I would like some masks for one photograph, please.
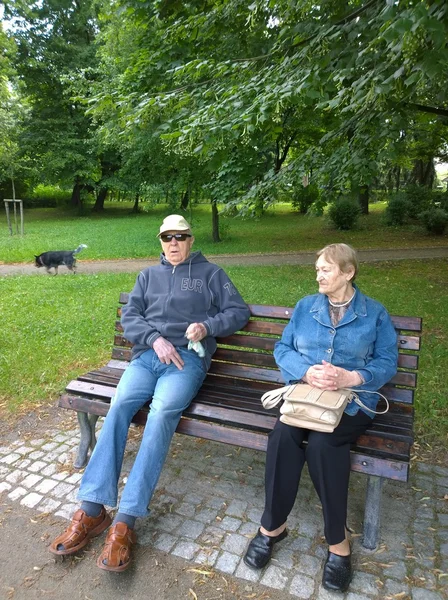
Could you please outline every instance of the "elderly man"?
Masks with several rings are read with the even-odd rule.
[[[162,248],[160,263],[141,272],[121,314],[125,337],[134,344],[131,363],[122,376],[97,443],[82,479],[78,496],[82,503],[65,532],[54,540],[49,549],[54,555],[72,555],[111,525],[111,519],[104,507],[117,505],[118,484],[129,426],[135,413],[150,399],[151,404],[140,447],[123,491],[118,510],[97,563],[100,568],[111,571],[124,571],[130,564],[132,546],[136,540],[134,528],[136,518],[145,516],[164,463],[172,437],[183,412],[195,397],[205,377],[216,347],[215,337],[229,335],[244,326],[249,318],[249,309],[224,271],[210,262],[199,252],[190,252],[194,241],[190,226],[182,216],[170,215],[164,219],[159,232]]]

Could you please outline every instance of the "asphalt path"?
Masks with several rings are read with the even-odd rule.
[[[275,253],[232,255],[207,255],[208,260],[224,267],[231,266],[258,266],[315,264],[315,252],[305,252],[295,253]],[[391,261],[414,259],[448,258],[448,247],[438,247],[395,249],[379,249],[359,250],[358,255],[360,262],[368,262]],[[77,272],[81,274],[94,274],[104,272],[127,273],[138,272],[147,267],[159,263],[158,258],[140,259],[104,260],[84,261],[80,258],[77,262]],[[36,268],[33,263],[15,263],[13,264],[0,264],[0,276],[33,275],[47,275],[46,270],[42,268]],[[59,271],[61,275],[69,272],[63,265]]]

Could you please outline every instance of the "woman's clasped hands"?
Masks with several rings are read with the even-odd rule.
[[[304,378],[303,378],[305,382],[312,386],[323,390],[334,391],[343,388],[349,388],[358,386],[363,382],[361,377],[357,371],[350,371],[343,368],[335,366],[323,360],[321,364],[317,364],[312,366],[308,369]]]

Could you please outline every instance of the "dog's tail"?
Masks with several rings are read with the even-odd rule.
[[[84,244],[80,244],[73,252],[73,254],[75,254],[80,253],[83,249],[88,247],[88,246]]]

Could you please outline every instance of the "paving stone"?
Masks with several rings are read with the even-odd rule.
[[[216,509],[208,508],[204,508],[195,514],[195,519],[204,523],[210,523],[214,521],[215,521],[217,514]]]
[[[29,508],[33,508],[42,500],[43,496],[39,494],[32,492],[25,496],[24,496],[20,502],[20,504],[28,507]]]
[[[261,579],[260,583],[269,587],[281,590],[285,588],[288,578],[283,569],[273,565],[270,565],[266,570]]]
[[[221,546],[223,550],[236,554],[242,554],[245,550],[248,544],[247,538],[238,534],[232,533],[226,535],[223,541]]]
[[[35,450],[35,451],[29,454],[28,457],[28,458],[33,460],[37,460],[45,456],[45,452],[43,452],[40,450]]]
[[[30,474],[22,480],[21,485],[27,488],[31,488],[35,485],[40,481],[42,480],[42,476],[35,474]]]
[[[51,476],[55,479],[59,481],[62,481],[68,478],[69,474],[70,474],[69,471],[65,471],[65,470],[60,471],[56,465],[55,467],[55,471],[53,475]]]
[[[283,567],[287,569],[292,569],[294,566],[294,553],[288,548],[282,547],[276,547],[275,552],[272,559],[272,562]]]
[[[61,498],[65,496],[75,488],[76,487],[71,484],[64,483],[60,483],[52,490],[52,495],[57,498]]]
[[[443,600],[443,596],[437,592],[426,589],[418,588],[413,588],[411,594],[412,592],[412,600]]]
[[[225,517],[220,521],[215,522],[218,526],[226,531],[230,531],[234,532],[238,530],[242,523],[239,519],[236,519],[232,517]]]
[[[5,466],[3,465],[0,465],[0,476],[4,476],[8,473],[11,471]]]
[[[11,489],[12,485],[6,482],[0,482],[0,494],[6,491],[8,491]]]
[[[68,483],[76,484],[77,483],[82,479],[82,474],[80,473],[74,473],[71,475],[65,481]]]
[[[409,595],[410,592],[408,584],[401,581],[396,581],[392,579],[384,579],[384,586],[381,593],[385,596],[394,596],[399,597],[399,594]]]
[[[237,500],[233,500],[226,509],[225,513],[230,516],[237,517],[241,519],[243,518],[248,505],[246,501]]]
[[[63,504],[58,510],[55,514],[57,515],[55,516],[60,516],[65,518],[69,520],[71,520],[71,519],[73,515],[76,511],[78,507],[74,504]]]
[[[183,558],[189,560],[193,559],[194,555],[200,550],[200,546],[194,542],[186,541],[180,541],[174,548],[171,553],[172,554]]]
[[[299,553],[302,552],[308,552],[312,546],[312,542],[311,538],[308,538],[303,536],[299,536],[295,538],[290,537],[286,538],[286,544],[294,551]]]
[[[157,528],[168,532],[172,532],[175,528],[179,527],[182,522],[182,520],[180,516],[173,514],[167,514],[169,515],[164,515],[157,519]]]
[[[35,446],[40,446],[45,443],[46,440],[41,438],[42,439],[33,440],[29,441],[30,445]]]
[[[24,445],[16,448],[14,450],[15,453],[18,453],[23,456],[33,451],[33,450],[34,449]]]
[[[41,472],[40,471],[47,466],[47,463],[46,463],[42,461],[36,461],[28,467],[29,468],[27,469],[33,473]]]
[[[290,594],[294,596],[305,600],[311,597],[314,591],[315,585],[315,581],[311,578],[303,574],[299,574],[294,576],[289,587]]]
[[[59,501],[54,500],[50,498],[45,498],[39,505],[38,507],[37,507],[39,511],[47,513],[54,513],[56,510],[61,504],[61,502]]]
[[[186,520],[180,526],[176,533],[181,536],[184,536],[192,539],[196,539],[203,532],[204,528],[204,524],[193,520]]]
[[[298,558],[297,564],[297,568],[300,572],[310,576],[315,577],[320,570],[322,566],[322,561],[313,556],[305,554],[301,554]]]
[[[42,494],[46,494],[55,488],[58,484],[58,482],[51,479],[45,479],[39,483],[36,487],[36,491],[42,493]]]
[[[245,535],[248,539],[250,539],[257,533],[259,526],[255,523],[254,523],[250,521],[249,522],[243,523],[238,531],[241,535]]]
[[[23,471],[19,469],[16,469],[8,474],[5,478],[5,479],[8,483],[15,484],[22,480],[27,474]]]
[[[239,555],[232,554],[228,552],[223,552],[219,557],[215,565],[216,568],[221,571],[229,574],[233,574],[237,566],[240,559]]]
[[[45,476],[51,476],[55,474],[58,469],[57,465],[51,464],[47,466],[42,470],[41,474]]]
[[[47,452],[49,452],[53,450],[58,447],[58,443],[54,442],[47,442],[47,443],[41,446],[41,449]]]
[[[197,506],[203,503],[204,499],[201,495],[194,493],[187,493],[184,497],[184,502],[192,504],[196,506]]]
[[[1,460],[0,458],[0,462],[5,464],[10,465],[12,464],[21,458],[21,455],[16,453],[10,453],[2,458]]]
[[[439,513],[437,516],[439,522],[443,527],[447,527],[448,529],[448,514],[445,514]]]
[[[154,544],[155,548],[165,552],[170,552],[173,547],[178,540],[178,538],[174,536],[167,533],[162,533],[157,539]]]
[[[12,500],[16,500],[28,493],[28,492],[29,491],[24,488],[18,487],[13,490],[8,494],[8,498]]]
[[[257,570],[250,568],[244,564],[245,563],[241,560],[236,570],[235,575],[243,579],[254,582],[258,582],[262,576],[264,570]]]
[[[15,467],[19,469],[25,469],[29,467],[32,463],[31,460],[27,459],[25,459],[14,464],[14,468]]]
[[[401,561],[397,561],[389,567],[384,569],[384,573],[387,577],[391,577],[402,580],[406,577],[407,571],[406,563]]]
[[[359,571],[355,571],[350,587],[354,591],[360,591],[364,593],[373,595],[378,593],[378,587],[376,581],[378,578],[373,575]]]
[[[211,508],[215,508],[215,509],[219,510],[225,507],[226,506],[226,502],[224,498],[220,497],[212,497],[206,499],[205,504]]]
[[[371,597],[363,594],[351,592],[349,592],[346,597],[346,600],[371,600]]]
[[[211,550],[201,550],[195,558],[195,562],[207,566],[212,567],[215,563],[217,559],[219,552],[218,550],[214,550],[210,549]]]
[[[196,507],[191,504],[184,502],[180,505],[181,506],[176,507],[175,512],[184,516],[190,516],[190,517],[194,516],[196,509],[194,508]]]
[[[69,434],[58,434],[54,437],[54,441],[59,443],[66,442],[69,437]]]

